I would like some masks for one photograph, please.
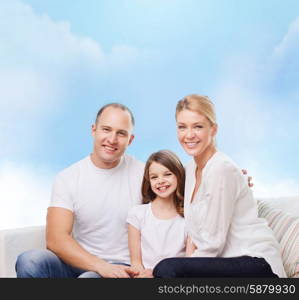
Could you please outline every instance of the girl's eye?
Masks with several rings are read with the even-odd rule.
[[[180,130],[182,130],[186,127],[182,126],[178,126],[179,131]]]
[[[158,177],[154,176],[152,177],[149,178],[151,179],[156,179]]]
[[[200,129],[204,127],[202,125],[198,125],[194,128],[200,128]]]
[[[167,173],[164,175],[169,176],[173,175],[171,174],[173,173]]]

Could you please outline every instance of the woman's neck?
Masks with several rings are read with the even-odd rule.
[[[205,166],[206,164],[209,160],[216,152],[217,151],[214,145],[210,145],[212,146],[207,147],[204,152],[199,155],[199,156],[194,157],[194,160],[197,166],[197,169],[201,171]]]

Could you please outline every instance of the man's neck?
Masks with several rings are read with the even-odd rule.
[[[117,166],[119,163],[121,159],[115,160],[117,161],[109,162],[100,160],[94,153],[91,153],[90,156],[92,162],[97,168],[106,169],[111,169]]]

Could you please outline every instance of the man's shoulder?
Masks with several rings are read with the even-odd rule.
[[[89,157],[88,156],[76,162],[61,170],[56,176],[56,178],[67,178],[75,176],[79,174],[80,172],[88,162]]]
[[[133,156],[128,154],[125,154],[124,157],[125,161],[129,168],[131,168],[135,170],[139,170],[143,172],[145,166],[144,162],[141,161],[137,159]]]

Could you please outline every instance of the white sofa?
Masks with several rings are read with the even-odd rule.
[[[21,253],[27,250],[35,248],[39,248],[41,249],[45,248],[45,226],[35,226],[31,227],[27,227],[14,229],[0,230],[0,277],[16,277],[15,268],[15,264],[17,256]]]
[[[262,199],[257,199],[259,207],[259,215],[267,220],[277,239],[281,245],[282,257],[288,277],[299,277],[299,196],[295,197],[286,197]],[[35,248],[45,248],[45,226],[36,226],[34,227],[29,227],[16,229],[0,230],[0,277],[14,277],[16,276],[14,268],[17,256],[24,251]]]

